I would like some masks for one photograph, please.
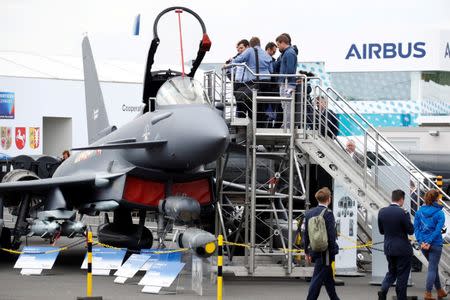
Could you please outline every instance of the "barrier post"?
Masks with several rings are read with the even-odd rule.
[[[102,297],[100,296],[93,297],[92,294],[92,259],[93,261],[92,250],[93,238],[92,231],[88,229],[87,234],[87,270],[86,291],[86,297],[77,297],[77,300],[83,300],[87,299],[96,300],[102,300]]]
[[[87,262],[88,266],[87,281],[87,287],[86,292],[88,297],[91,297],[92,295],[92,231],[88,230],[87,241]]]
[[[436,184],[439,188],[440,189],[439,192],[439,196],[438,200],[439,199],[438,203],[442,204],[442,195],[441,191],[443,186],[443,177],[439,175],[439,176],[436,177]]]
[[[223,237],[220,233],[218,236],[218,249],[217,268],[218,268],[217,273],[217,300],[222,300],[223,292],[223,276],[222,272],[223,260]]]

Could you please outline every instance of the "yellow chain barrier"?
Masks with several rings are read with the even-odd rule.
[[[288,252],[295,253],[304,253],[304,250],[302,249],[293,249],[279,248],[277,249],[285,253],[290,253]]]
[[[84,238],[82,241],[77,241],[79,242],[72,243],[66,246],[60,247],[57,249],[50,250],[41,252],[29,252],[16,250],[4,248],[0,248],[0,250],[9,253],[19,255],[26,253],[33,254],[50,254],[52,253],[65,251],[84,242]]]
[[[354,249],[367,248],[372,248],[373,244],[371,242],[369,243],[353,246],[343,247],[338,250],[345,250],[343,251],[348,250]]]
[[[19,255],[23,253],[22,251],[18,251],[10,249],[2,248],[0,248],[0,250],[13,254],[17,254]]]
[[[374,244],[370,241],[364,244],[357,244],[354,246],[343,247],[339,250],[346,250],[366,248],[373,248]],[[160,250],[152,252],[154,254],[167,254],[181,252],[186,252],[190,250],[189,248],[178,248],[180,249],[164,250]],[[48,254],[65,251],[71,248],[71,246],[64,246],[57,249],[36,253],[39,254]],[[250,245],[225,241],[222,244],[227,245],[241,247],[250,248]],[[302,253],[305,251],[302,249],[287,249],[279,248],[277,249],[286,253],[290,252],[295,253]],[[4,248],[0,248],[0,250],[6,252],[19,255],[25,253],[24,251],[20,251],[11,249]],[[101,243],[97,241],[98,242],[94,242],[94,245],[98,245],[106,248],[119,249],[123,249],[117,247]],[[354,242],[354,241],[347,237],[342,235],[339,236],[349,241]],[[446,243],[442,245],[445,247],[450,247],[450,243]],[[416,242],[414,239],[410,239],[411,241]]]
[[[169,250],[155,251],[151,253],[153,254],[167,254],[181,252],[185,252],[191,250],[188,248],[181,248],[177,249]]]
[[[159,254],[157,255],[163,254],[167,254],[181,252],[186,252],[190,250],[189,248],[178,248],[180,249],[163,250],[159,250],[151,252],[153,254]],[[98,245],[106,248],[117,249],[123,249],[121,248],[120,248],[102,243],[97,241],[98,242],[94,242],[94,245]]]
[[[223,244],[226,245],[236,246],[241,247],[250,248],[250,245],[246,244],[232,243],[234,242],[223,241]]]
[[[98,242],[94,242],[93,245],[97,245],[101,246],[105,248],[116,249],[123,249],[118,247],[117,247],[101,243],[97,241]]]

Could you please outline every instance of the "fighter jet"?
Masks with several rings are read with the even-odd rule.
[[[0,185],[0,207],[10,207],[17,216],[17,221],[12,231],[12,243],[16,248],[20,243],[20,238],[25,235],[38,235],[44,238],[51,238],[57,235],[72,237],[83,233],[86,227],[80,220],[76,220],[76,211],[83,215],[97,215],[101,212],[115,212],[112,223],[105,217],[105,223],[98,228],[98,238],[101,243],[132,249],[151,248],[153,240],[153,233],[144,226],[147,211],[155,211],[158,216],[158,238],[162,247],[166,231],[174,222],[186,224],[188,228],[179,239],[180,246],[193,249],[198,255],[209,256],[215,252],[215,237],[210,233],[196,227],[200,220],[202,211],[213,205],[215,200],[214,191],[213,171],[204,169],[204,165],[216,160],[226,151],[229,143],[229,132],[225,121],[209,100],[200,83],[193,79],[196,70],[211,44],[202,20],[195,12],[183,7],[171,7],[160,13],[154,22],[154,37],[149,51],[144,82],[144,93],[143,100],[146,106],[141,115],[119,129],[110,125],[108,119],[88,37],[84,38],[82,43],[89,146],[74,148],[77,152],[62,163],[51,178],[39,179],[34,173],[24,170],[14,170],[7,174]],[[152,72],[153,58],[160,41],[157,32],[158,21],[164,13],[180,9],[193,15],[199,20],[203,30],[203,35],[197,56],[189,75],[169,70]],[[1,239],[5,248],[9,242],[11,231],[3,227]],[[132,224],[131,210],[139,210],[140,224]],[[3,210],[0,215],[3,220]]]

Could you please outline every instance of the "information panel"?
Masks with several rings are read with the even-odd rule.
[[[174,261],[179,262],[181,261],[182,253],[180,252],[167,253],[161,254],[157,254],[153,252],[162,251],[159,249],[142,249],[140,254],[145,254],[150,256],[150,257],[146,263],[142,266],[141,271],[147,271],[152,263],[154,262],[163,261]],[[173,249],[171,249],[164,249],[164,251],[169,251]]]
[[[119,269],[122,264],[122,262],[126,253],[126,250],[122,249],[107,248],[99,247],[94,247],[92,250],[93,260],[92,264],[93,274],[96,275],[109,275],[109,270],[114,269]],[[81,267],[81,269],[87,269],[87,255],[86,255]],[[98,272],[95,270],[103,270]]]
[[[132,278],[142,267],[149,259],[151,255],[137,254],[132,254],[124,264],[113,274],[119,278]],[[121,279],[118,279],[117,283],[123,283]]]
[[[140,285],[162,287],[170,287],[170,286],[176,278],[183,268],[185,264],[180,262],[170,261],[160,261],[152,263],[150,267],[144,276],[138,284]]]
[[[32,247],[28,246],[23,248],[23,252],[19,257],[14,266],[14,268],[19,268],[23,269],[21,274],[26,275],[37,275],[41,273],[42,269],[52,269],[53,266],[59,253],[58,248],[56,247]]]

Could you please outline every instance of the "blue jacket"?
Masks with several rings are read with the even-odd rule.
[[[255,48],[258,52],[259,68],[259,74],[271,74],[273,70],[272,59],[267,53],[258,46],[254,48],[248,48],[242,53],[232,60],[232,63],[244,63],[256,74],[256,65]],[[255,79],[256,77],[251,74],[248,70],[242,67],[243,71],[243,75],[239,75],[243,78],[236,76],[237,79],[243,82],[247,82]],[[260,76],[260,80],[270,80],[270,76]]]
[[[283,52],[279,58],[274,64],[274,70],[278,72],[280,74],[296,74],[297,70],[297,54],[294,48],[290,46],[290,47],[286,48]],[[295,85],[296,83],[296,78],[294,77],[289,77],[288,79],[288,83]],[[286,77],[279,77],[277,82],[284,83]]]
[[[412,256],[413,252],[412,247],[409,241],[408,235],[412,235],[414,232],[414,228],[410,218],[410,214],[397,205],[391,204],[390,206],[382,208],[379,212],[378,217],[378,225],[380,233],[385,236],[384,241],[384,253],[388,256]]]
[[[444,207],[435,202],[431,205],[427,205],[421,206],[415,216],[414,224],[415,236],[419,244],[423,242],[427,243],[433,246],[443,246],[443,240],[441,231],[445,223],[445,216],[442,210]]]
[[[335,222],[334,215],[328,208],[319,205],[319,206],[313,208],[307,211],[305,215],[305,224],[304,245],[305,253],[311,256],[313,260],[314,260],[327,252],[314,252],[309,248],[310,242],[308,232],[308,223],[310,218],[317,216],[321,213],[323,209],[327,209],[328,211],[324,213],[324,219],[326,224],[328,239],[328,249],[330,257],[330,261],[335,261],[335,256],[339,251],[338,245],[336,241],[337,237],[336,226]]]

